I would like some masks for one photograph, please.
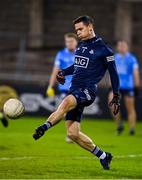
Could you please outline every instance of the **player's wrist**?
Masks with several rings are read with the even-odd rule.
[[[58,73],[59,76],[65,76],[65,74],[66,74],[64,69],[61,69]]]
[[[120,93],[118,92],[116,92],[112,94],[114,95],[112,96],[120,98]]]
[[[133,88],[138,90],[140,87],[138,86],[136,86]]]
[[[53,89],[53,86],[52,85],[48,85],[47,90],[52,89]]]

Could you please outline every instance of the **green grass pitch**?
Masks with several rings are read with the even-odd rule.
[[[62,122],[55,127],[49,130],[44,137],[37,141],[32,140],[32,134],[35,128],[39,125],[44,122],[44,118],[33,118],[23,117],[22,119],[10,121],[8,128],[3,128],[0,123],[0,178],[7,179],[55,179],[53,178],[60,179],[109,179],[123,178],[134,179],[142,179],[142,123],[137,123],[136,134],[135,136],[129,136],[128,131],[128,126],[129,125],[125,124],[125,129],[124,133],[120,136],[116,136],[114,132],[115,128],[115,125],[113,121],[97,120],[91,120],[87,119],[82,122],[82,131],[91,137],[97,145],[103,149],[112,153],[114,157],[111,166],[111,170],[107,171],[103,170],[97,158],[90,153],[82,149],[76,144],[69,144],[65,142],[65,136],[66,134],[64,122]]]

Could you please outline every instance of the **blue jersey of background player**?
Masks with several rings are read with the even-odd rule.
[[[134,73],[137,68],[138,70],[138,64],[137,60],[135,56],[129,52],[125,52],[127,53],[125,54],[124,55],[118,52],[118,53],[115,54],[115,60],[118,73],[120,82],[120,91],[125,91],[128,95],[133,96],[134,94],[135,82]]]
[[[68,33],[64,35],[65,47],[65,48],[58,52],[55,58],[55,61],[53,69],[47,90],[47,95],[50,96],[54,96],[54,89],[53,89],[56,82],[56,76],[59,70],[62,69],[66,68],[72,64],[73,64],[74,60],[74,56],[77,45],[77,38],[76,34],[72,33]],[[58,88],[61,95],[61,98],[63,98],[67,93],[71,85],[72,75],[68,76],[64,85],[60,85],[59,83]]]
[[[71,51],[67,48],[65,48],[59,52],[58,53],[55,59],[55,64],[54,66],[60,69],[63,69],[68,67],[73,64],[74,60],[75,49],[74,51]],[[60,92],[66,92],[64,93],[68,92],[71,85],[72,75],[68,76],[66,79],[66,83],[65,81],[64,85],[59,84],[58,87]]]
[[[67,133],[70,138],[79,145],[83,148],[89,151],[100,159],[100,162],[104,169],[110,169],[110,164],[112,157],[111,153],[105,152],[95,145],[95,143],[85,134],[81,131],[80,126],[81,116],[83,112],[84,107],[92,104],[96,97],[96,93],[97,85],[104,75],[107,69],[109,71],[113,90],[114,96],[110,103],[113,108],[113,112],[115,115],[118,113],[120,105],[119,100],[120,102],[119,91],[119,81],[117,73],[112,50],[104,43],[102,39],[96,36],[94,30],[94,25],[93,27],[94,22],[92,18],[88,16],[81,16],[74,21],[74,25],[77,35],[82,41],[78,47],[75,54],[75,60],[73,65],[69,67],[58,72],[57,79],[61,84],[65,84],[65,76],[73,74],[72,84],[71,86],[69,95],[65,97],[55,112],[52,113],[44,124],[38,127],[32,137],[36,140],[43,136],[46,131],[62,119],[66,113],[66,123]]]
[[[139,73],[139,68],[138,63],[136,58],[133,54],[129,52],[129,47],[127,42],[123,40],[117,42],[117,53],[115,54],[116,66],[117,68],[120,81],[120,95],[121,93],[123,100],[124,98],[124,102],[127,113],[130,130],[129,133],[130,135],[134,135],[135,131],[136,119],[135,100],[134,94],[136,96],[137,96],[139,91],[140,80]],[[117,134],[121,134],[124,128],[123,129],[123,125],[120,112],[115,117],[115,119],[117,124],[117,128],[116,130]],[[110,91],[109,95],[109,99],[113,98],[112,97],[112,93]]]

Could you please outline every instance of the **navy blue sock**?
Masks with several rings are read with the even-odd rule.
[[[46,132],[49,128],[53,127],[52,126],[51,122],[48,121],[42,125],[42,127]]]
[[[92,153],[100,159],[104,159],[106,157],[106,153],[100,149],[100,148],[96,146],[92,152]]]

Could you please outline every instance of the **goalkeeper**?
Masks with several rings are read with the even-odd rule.
[[[65,47],[65,48],[58,52],[55,58],[54,68],[53,68],[50,80],[49,79],[49,83],[46,94],[50,97],[53,96],[54,96],[54,86],[56,82],[56,76],[59,70],[64,69],[68,67],[74,63],[74,58],[75,52],[77,45],[77,38],[76,34],[72,33],[68,33],[64,35]],[[63,86],[59,84],[58,87],[59,90],[62,98],[64,98],[67,94],[71,85],[72,75],[71,75],[66,78],[66,81]]]

